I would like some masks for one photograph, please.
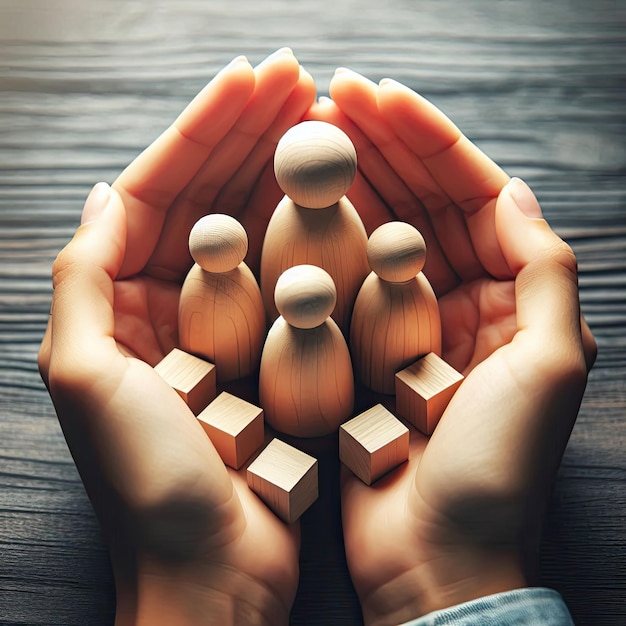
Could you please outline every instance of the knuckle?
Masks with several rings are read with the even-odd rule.
[[[562,240],[560,240],[548,250],[548,261],[561,267],[565,270],[577,281],[578,269],[577,259],[573,250],[569,244]]]
[[[52,265],[52,275],[53,289],[57,288],[59,284],[63,283],[71,276],[75,273],[77,266],[77,261],[70,246],[68,245],[59,252]]]

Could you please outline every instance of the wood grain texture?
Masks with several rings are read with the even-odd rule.
[[[436,354],[431,352],[413,363],[406,368],[396,373],[395,378],[396,402],[396,411],[399,416],[405,419],[423,433],[427,435],[432,434],[447,405],[462,382],[464,377]]]
[[[337,298],[336,288],[334,282],[328,273],[320,267],[311,265],[299,265],[287,269],[278,279],[275,290],[275,303],[278,311],[289,324],[299,329],[312,329],[324,323],[334,310]]]
[[[441,354],[441,321],[436,296],[424,273],[420,272],[410,282],[392,283],[381,279],[375,272],[371,272],[362,285],[355,302],[350,331],[350,349],[357,379],[367,387],[379,393],[395,394],[395,374],[418,358],[430,352]]]
[[[300,123],[288,130],[278,142],[274,158],[274,169],[277,182],[284,193],[293,201],[302,207],[317,209],[325,208],[337,203],[342,196],[346,195],[353,182],[357,169],[357,156],[354,146],[348,136],[340,129],[328,123],[310,120]]]
[[[216,380],[215,365],[179,349],[175,348],[166,355],[154,368],[183,399],[196,416],[216,397]]]
[[[77,227],[83,200],[96,180],[112,181],[122,168],[170,122],[206,81],[232,58],[243,53],[257,63],[271,50],[290,44],[324,94],[335,67],[345,64],[376,81],[388,75],[414,87],[450,115],[463,131],[512,175],[524,177],[535,190],[549,222],[573,247],[579,262],[582,309],[597,338],[600,352],[558,476],[545,528],[542,567],[544,582],[562,592],[579,626],[619,626],[626,621],[626,466],[624,457],[626,400],[626,122],[626,19],[623,3],[610,0],[587,2],[526,0],[505,2],[436,0],[293,3],[287,0],[229,3],[199,0],[80,3],[52,3],[45,0],[4,0],[0,5],[0,471],[0,623],[48,626],[112,626],[115,594],[106,549],[36,367],[36,355],[50,309],[52,259]],[[292,624],[361,624],[361,616],[345,567],[340,529],[336,456],[320,462],[320,499],[302,518],[302,578],[292,616]]]
[[[235,469],[241,468],[248,459],[263,445],[264,437],[264,422],[262,409],[250,403],[227,392],[222,392],[198,415],[198,419],[225,464]]]
[[[290,267],[303,264],[317,265],[328,272],[335,283],[337,291],[337,303],[332,316],[347,337],[353,306],[359,289],[369,270],[366,257],[367,239],[365,228],[355,208],[346,196],[330,207],[321,209],[302,208],[285,196],[271,217],[264,240],[261,261],[260,284],[268,319],[273,322],[278,314],[274,301],[274,289],[279,276]]]
[[[207,272],[195,263],[185,278],[180,295],[178,320],[180,347],[186,351],[203,357],[215,364],[217,380],[223,382],[244,378],[258,370],[266,330],[264,309],[260,290],[256,279],[246,264],[242,262],[232,270],[220,273]]]
[[[246,471],[248,485],[282,520],[289,524],[294,523],[317,499],[319,494],[318,481],[318,462],[314,457],[276,438],[268,444],[249,466]]]
[[[347,344],[337,324],[330,318],[316,328],[295,328],[280,316],[270,328],[263,350],[259,374],[259,400],[264,409],[267,423],[280,432],[299,437],[316,437],[336,433],[339,425],[350,417],[354,406],[354,380],[352,364]]]
[[[194,224],[189,236],[189,250],[194,261],[207,272],[222,273],[228,272],[236,268],[244,259],[248,250],[248,239],[244,228],[237,220],[228,215],[220,214],[211,214],[203,217]]]
[[[378,404],[341,425],[339,431],[339,450],[340,460],[357,476],[368,486],[409,458],[409,429],[382,405]]]

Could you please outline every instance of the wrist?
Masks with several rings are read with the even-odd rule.
[[[215,566],[181,570],[175,566],[171,568],[150,568],[140,573],[133,584],[117,590],[116,626],[149,626],[162,623],[171,626],[194,626],[198,624],[221,626],[252,624],[263,626],[288,624],[290,607],[285,606],[276,592],[263,583],[225,566]]]
[[[433,612],[493,594],[526,587],[527,583],[520,560],[516,554],[505,551],[499,553],[476,550],[462,555],[455,551],[447,555],[421,560],[418,565],[376,589],[360,595],[365,626],[378,626],[400,624]]]

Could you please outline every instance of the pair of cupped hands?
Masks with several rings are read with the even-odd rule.
[[[436,107],[400,83],[386,79],[377,84],[349,70],[338,69],[330,84],[330,97],[317,100],[314,81],[289,50],[283,48],[253,68],[243,56],[230,63],[195,98],[168,129],[121,173],[112,186],[96,184],[85,204],[80,227],[53,265],[54,292],[50,319],[38,360],[69,446],[110,548],[117,593],[116,624],[286,624],[298,585],[299,528],[285,525],[247,488],[245,475],[225,467],[197,420],[177,394],[151,368],[177,344],[177,308],[181,285],[191,262],[186,243],[194,221],[211,212],[230,213],[242,222],[251,240],[247,263],[256,271],[265,227],[282,194],[273,178],[273,151],[284,131],[304,119],[324,120],[342,128],[355,144],[359,160],[357,177],[348,194],[370,232],[384,221],[409,221],[423,233],[428,248],[425,272],[438,297],[442,321],[444,358],[466,376],[430,439],[412,430],[410,460],[371,488],[346,472],[342,482],[342,518],[347,561],[366,624],[396,624],[430,611],[487,594],[531,585],[541,521],[559,463],[577,414],[597,346],[579,311],[576,260],[570,248],[550,229],[530,188],[519,179],[512,179],[473,144]]]

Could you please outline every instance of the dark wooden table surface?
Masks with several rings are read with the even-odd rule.
[[[119,171],[173,119],[195,92],[233,57],[243,53],[254,63],[279,46],[291,45],[324,94],[335,66],[348,66],[376,80],[389,75],[411,85],[439,105],[494,159],[532,184],[553,227],[573,245],[579,259],[582,308],[599,342],[599,355],[558,479],[546,527],[543,567],[545,582],[561,591],[579,625],[626,624],[626,460],[625,455],[626,363],[626,5],[620,0],[499,1],[327,0],[305,3],[282,0],[227,2],[192,0],[81,1],[77,0],[1,0],[0,5],[0,624],[107,625],[114,621],[114,593],[106,550],[36,367],[36,355],[50,307],[50,263],[76,227],[84,198],[95,181],[113,180]],[[346,575],[335,573],[316,541],[341,550],[341,538],[331,533],[311,534],[313,524],[307,523],[302,556],[307,562],[292,622],[316,624],[360,623]]]

